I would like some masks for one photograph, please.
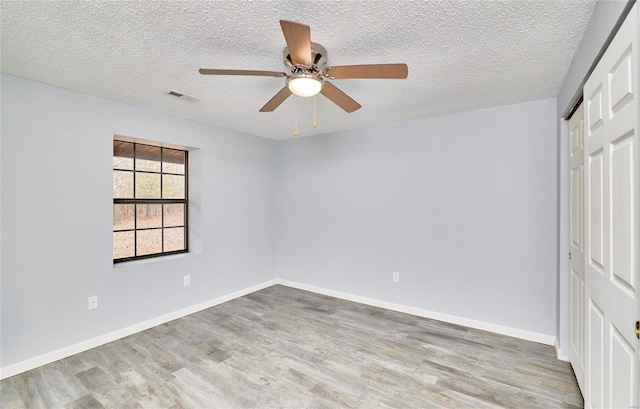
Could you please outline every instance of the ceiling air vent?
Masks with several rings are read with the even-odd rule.
[[[175,97],[187,100],[193,102],[197,102],[201,100],[202,99],[193,96],[178,92],[171,90],[167,92],[167,94]]]

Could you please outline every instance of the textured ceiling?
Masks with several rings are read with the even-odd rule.
[[[207,123],[273,139],[293,138],[294,117],[297,106],[300,136],[318,134],[552,97],[556,96],[596,2],[592,1],[342,1],[230,1],[142,2],[1,2],[1,67],[3,72],[90,94],[171,113]],[[281,18],[310,25],[312,40],[328,49],[328,65],[406,62],[410,70],[407,80],[336,80],[332,82],[364,106],[349,115],[321,95],[317,97],[318,128],[312,128],[313,98],[290,98],[272,113],[257,112],[286,83],[284,78],[256,77],[200,76],[198,68],[252,69],[286,71],[281,58],[285,43],[279,24]],[[201,98],[197,103],[165,95],[169,89]]]

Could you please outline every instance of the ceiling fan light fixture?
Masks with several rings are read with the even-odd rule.
[[[317,94],[321,91],[323,86],[323,82],[315,76],[305,73],[295,74],[291,75],[287,83],[289,90],[294,94],[301,97],[309,97],[313,96]]]
[[[310,41],[310,29],[307,25],[286,20],[280,20],[280,24],[287,46],[283,51],[283,63],[289,68],[290,73],[275,71],[247,70],[239,69],[212,69],[200,68],[200,75],[233,75],[287,78],[285,87],[278,91],[258,112],[272,112],[293,94],[302,97],[310,97],[320,93],[347,113],[353,112],[361,108],[360,104],[327,80],[348,79],[406,79],[408,75],[408,67],[404,63],[327,66],[327,50],[319,44]]]

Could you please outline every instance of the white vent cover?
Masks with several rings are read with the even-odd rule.
[[[170,90],[166,92],[168,93],[166,94],[179,98],[193,102],[197,102],[202,100],[201,99],[194,96],[193,96],[175,91],[171,90]]]

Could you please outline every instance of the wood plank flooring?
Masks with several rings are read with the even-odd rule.
[[[362,408],[582,408],[583,401],[570,365],[556,359],[553,347],[332,298],[282,286],[274,286],[266,289],[56,362],[4,380],[0,382],[1,408],[118,408],[305,408],[309,409]]]

